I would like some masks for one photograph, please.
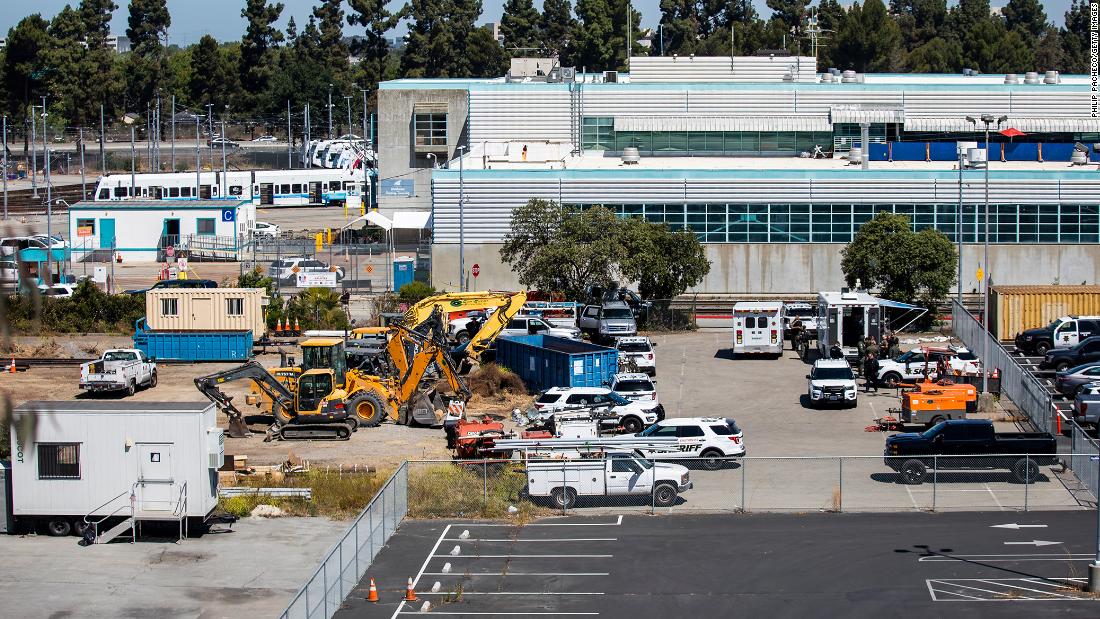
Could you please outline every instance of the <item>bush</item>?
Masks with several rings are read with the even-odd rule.
[[[400,288],[398,297],[400,302],[412,305],[426,298],[438,294],[435,288],[426,283],[418,281],[414,281],[404,285]]]
[[[221,498],[219,504],[222,509],[239,517],[247,517],[257,505],[266,504],[277,506],[290,516],[322,516],[338,519],[345,519],[355,516],[367,506],[392,474],[390,470],[370,472],[325,469],[310,471],[304,474],[288,476],[276,482],[262,475],[240,478],[237,486],[261,488],[265,487],[312,488],[312,500],[254,495]]]
[[[42,297],[36,294],[22,294],[5,297],[0,300],[0,313],[15,334],[38,335],[52,333],[77,333],[96,332],[133,334],[135,321],[145,315],[145,295],[108,295],[89,280],[80,282],[71,298]]]

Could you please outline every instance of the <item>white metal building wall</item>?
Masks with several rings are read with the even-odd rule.
[[[469,127],[470,143],[475,144],[485,141],[533,140],[570,141],[570,95],[565,86],[558,89],[538,88],[524,89],[524,85],[517,85],[513,88],[500,88],[489,90],[472,89],[469,94]]]
[[[854,175],[849,179],[726,179],[642,178],[609,176],[562,180],[552,175],[509,179],[478,179],[475,174],[467,174],[463,183],[466,202],[463,215],[465,240],[469,242],[501,242],[509,230],[511,211],[534,197],[569,204],[605,204],[738,202],[745,203],[892,204],[953,203],[958,200],[958,183],[950,179],[860,178]],[[1037,180],[991,179],[989,197],[991,202],[1043,204],[1073,203],[1100,204],[1100,180]],[[434,243],[458,243],[458,180],[435,178],[433,182],[434,210]],[[964,183],[963,200],[970,205],[984,201],[984,183],[979,179],[969,179]]]

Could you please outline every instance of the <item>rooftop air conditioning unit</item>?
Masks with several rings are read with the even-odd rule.
[[[603,75],[604,75],[604,83],[618,83],[618,71],[605,71]]]
[[[1060,83],[1060,77],[1058,71],[1046,71],[1044,77],[1043,82],[1046,84],[1056,84]]]
[[[561,75],[562,81],[571,83],[575,81],[576,77],[576,72],[574,67],[561,67]]]
[[[562,73],[560,68],[556,67],[551,69],[546,78],[547,83],[562,83]]]
[[[638,147],[624,147],[622,154],[622,163],[625,165],[638,165],[640,161],[640,155]]]
[[[970,165],[974,167],[985,167],[988,163],[988,151],[984,148],[969,148],[967,151],[967,159]]]

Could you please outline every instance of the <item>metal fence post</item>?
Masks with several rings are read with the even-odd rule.
[[[1025,469],[1024,492],[1025,496],[1024,507],[1024,511],[1027,512],[1029,508],[1029,487],[1030,483],[1029,479],[1030,467],[1030,456],[1025,453]]]
[[[741,470],[741,513],[747,513],[746,492],[746,458],[742,457],[740,460]]]
[[[483,508],[487,510],[488,508],[487,481],[487,469],[488,461],[483,461]]]
[[[370,554],[372,561],[375,555],[373,542],[374,538],[373,513],[373,510],[368,508],[368,525],[369,529],[370,549]]]
[[[328,610],[328,593],[329,591],[327,579],[327,563],[322,566],[323,587],[322,591],[323,595],[323,612],[325,617],[329,617]]]
[[[338,547],[338,558],[339,562],[338,577],[340,597],[341,602],[344,598],[344,580],[343,575],[345,567],[343,560],[343,541],[342,539]]]
[[[841,456],[838,460],[838,481],[839,491],[837,507],[837,512],[842,514],[843,508],[842,509],[843,501],[843,459]]]
[[[312,614],[312,611],[309,599],[309,584],[308,581],[304,590],[305,610],[305,617],[309,618]]]
[[[933,456],[933,484],[932,507],[932,511],[935,512],[937,507],[938,476],[938,456]]]
[[[358,581],[360,576],[359,567],[359,556],[360,552],[359,537],[359,528],[361,521],[361,517],[356,520],[354,525],[355,539],[355,550],[354,554],[355,568],[355,576]]]

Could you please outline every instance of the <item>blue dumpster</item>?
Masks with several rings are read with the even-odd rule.
[[[154,331],[146,329],[144,318],[137,320],[135,333],[133,337],[134,347],[143,352],[154,361],[246,361],[252,357],[253,335],[251,331],[198,332],[186,331]]]
[[[618,355],[616,350],[582,341],[543,335],[503,336],[496,340],[496,363],[514,372],[523,380],[530,391],[539,391],[552,387],[600,387],[610,383],[618,368]]]

